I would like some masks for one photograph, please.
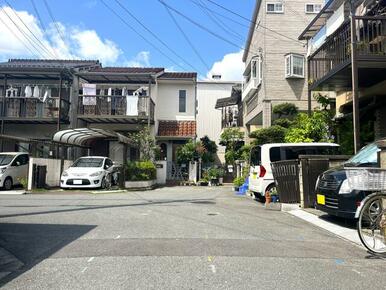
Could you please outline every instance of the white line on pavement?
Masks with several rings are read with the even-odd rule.
[[[95,257],[90,257],[92,258],[89,258],[87,262],[92,262]]]
[[[117,239],[118,239],[122,236],[119,235],[114,238]]]
[[[80,272],[83,273],[84,273],[88,267],[84,267],[82,271]]]
[[[216,273],[216,269],[215,265],[211,264],[213,265],[210,265],[210,267],[213,273]]]

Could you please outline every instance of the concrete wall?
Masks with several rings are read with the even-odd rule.
[[[300,0],[283,1],[284,5],[284,13],[278,14],[266,13],[266,4],[276,2],[269,0],[262,0],[256,23],[258,23],[252,38],[251,44],[245,65],[248,65],[253,56],[258,55],[260,49],[263,60],[263,72],[261,88],[258,91],[252,98],[257,98],[257,104],[267,103],[271,102],[270,107],[283,102],[290,102],[296,104],[300,110],[307,110],[307,77],[300,79],[285,79],[285,55],[289,53],[296,53],[306,55],[306,48],[300,43],[296,41],[298,37],[305,28],[308,23],[314,18],[316,14],[309,14],[305,13],[305,3],[324,4],[324,0],[316,0],[312,1]],[[244,116],[248,121],[253,120],[253,117],[260,113],[267,114],[264,109],[267,105],[260,106],[257,113],[255,109],[251,114],[254,116]],[[262,117],[262,124],[254,124],[266,127],[271,126],[271,116]],[[271,31],[276,31],[283,35],[279,35]],[[268,27],[270,31],[262,27]],[[307,66],[305,64],[305,72]]]
[[[167,172],[167,161],[156,161],[157,173],[157,184],[163,185],[166,184]]]
[[[60,186],[61,168],[61,160],[59,159],[32,158],[31,158],[30,159],[28,177],[28,190],[31,190],[32,188],[33,169],[33,165],[38,165],[47,166],[46,184],[50,187],[56,187]],[[70,167],[73,162],[69,160],[64,160],[63,169],[64,170],[65,170],[69,167]]]

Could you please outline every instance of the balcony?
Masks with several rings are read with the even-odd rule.
[[[351,49],[350,45],[351,37],[350,21],[348,19],[340,28],[327,38],[324,44],[320,47],[308,58],[309,66],[309,82],[311,90],[342,90],[351,88]],[[356,44],[359,75],[359,87],[365,87],[370,86],[385,79],[386,57],[386,17],[374,16],[363,16],[355,18],[356,26],[357,46]]]
[[[69,102],[62,99],[60,102],[58,98],[50,98],[43,102],[39,98],[25,97],[8,97],[4,98],[2,97],[0,101],[1,114],[4,121],[8,123],[17,123],[48,124],[56,124],[59,119],[59,109],[60,107],[60,123],[69,123],[69,118],[68,114],[69,110]]]
[[[99,96],[79,96],[78,113],[78,118],[89,123],[117,123],[128,124],[147,123],[150,117],[150,122],[154,124],[154,111],[155,105],[154,101],[150,98],[150,105],[148,96],[138,96],[140,97],[113,95],[112,96],[102,95],[104,96],[97,95]]]

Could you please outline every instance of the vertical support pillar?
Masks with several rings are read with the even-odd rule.
[[[308,116],[311,116],[311,112],[312,110],[311,106],[312,106],[311,100],[312,96],[312,91],[311,91],[309,82],[307,82],[308,98],[307,100],[308,104]],[[309,81],[310,69],[310,63],[307,57],[307,78]]]
[[[147,124],[149,129],[150,129],[151,117],[151,89],[152,81],[152,77],[150,77],[149,81],[148,94],[149,94],[148,98],[147,102],[148,100],[147,108],[148,120]]]
[[[123,147],[123,154],[122,171],[122,177],[120,181],[120,187],[123,188],[125,187],[125,184],[127,172],[126,170],[127,158],[128,145],[125,143]]]
[[[59,85],[59,96],[58,94],[59,100],[58,112],[57,125],[57,131],[60,131],[61,127],[61,116],[62,100],[61,96],[62,86],[62,74],[60,74]]]
[[[7,80],[7,76],[5,73],[4,78],[4,90],[2,98],[1,116],[1,134],[4,134],[5,130],[5,124],[4,119],[6,112],[6,98]],[[0,147],[1,151],[4,151],[4,139],[1,139],[0,142]]]
[[[356,34],[356,26],[355,7],[354,0],[350,0],[350,19],[351,41],[350,45],[351,51],[352,80],[352,89],[353,111],[353,120],[354,138],[353,143],[354,141],[354,152],[357,153],[360,147],[360,133],[359,114],[358,91],[358,77],[357,58],[356,41],[357,43]]]

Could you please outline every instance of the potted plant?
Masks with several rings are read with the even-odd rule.
[[[219,177],[220,173],[218,168],[216,168],[212,167],[214,168],[209,168],[208,172],[209,182],[211,186],[214,185],[219,185]]]
[[[237,191],[239,191],[239,189],[244,183],[244,178],[242,177],[236,177],[233,181],[234,186],[234,190]]]
[[[270,192],[271,200],[274,203],[279,201],[279,197],[276,187],[272,188]]]
[[[201,178],[198,182],[200,186],[207,186],[209,183],[208,179],[206,177],[202,177],[204,178]]]
[[[219,185],[222,185],[223,184],[223,180],[225,173],[224,169],[220,168],[218,168],[218,175]]]

